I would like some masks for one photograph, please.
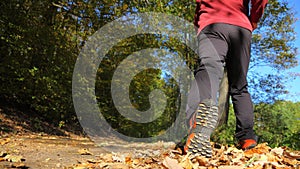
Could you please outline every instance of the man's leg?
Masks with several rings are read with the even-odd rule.
[[[187,111],[189,119],[189,134],[186,145],[184,146],[184,150],[193,154],[194,155],[199,155],[208,157],[212,157],[212,152],[210,142],[210,135],[214,130],[217,124],[218,118],[217,97],[217,93],[219,89],[219,84],[221,79],[223,75],[224,59],[227,53],[228,47],[226,40],[220,35],[219,31],[223,29],[219,25],[212,25],[204,29],[198,38],[199,42],[198,53],[201,61],[198,68],[195,72],[195,76],[196,84],[198,88],[198,95],[192,94],[193,97],[192,99],[188,99],[193,103],[188,106],[191,108],[194,106],[195,100],[193,98],[199,98],[196,102],[200,103],[195,111]]]
[[[251,33],[249,30],[235,26],[234,25],[231,34],[231,45],[230,49],[231,49],[227,64],[230,89],[230,95],[231,95],[235,113],[236,117],[236,137],[240,142],[249,139],[254,139],[255,141],[256,137],[253,130],[254,122],[253,106],[250,95],[248,91],[247,74],[249,66],[250,58]]]

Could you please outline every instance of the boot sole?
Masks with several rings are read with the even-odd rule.
[[[192,154],[192,156],[203,156],[207,158],[211,158],[212,156],[212,149],[210,141],[210,136],[217,124],[218,118],[218,114],[217,107],[213,106],[214,107],[208,107],[203,104],[199,104],[199,108],[196,112],[196,124],[195,128],[193,128],[191,132],[195,134],[190,134],[187,140],[187,145],[186,143],[185,149],[187,149],[187,152]]]

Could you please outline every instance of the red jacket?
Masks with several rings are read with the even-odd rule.
[[[196,0],[197,5],[195,15],[195,24],[198,28],[198,32],[208,25],[215,23],[225,23],[234,25],[242,27],[253,31],[253,27],[252,27],[251,23],[257,23],[261,17],[267,4],[268,0]],[[251,1],[251,9],[249,14],[249,1]]]

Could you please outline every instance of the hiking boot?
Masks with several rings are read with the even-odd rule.
[[[257,144],[256,140],[252,139],[247,139],[240,141],[238,144],[238,148],[243,149],[241,150],[246,150],[254,148]]]
[[[215,106],[208,106],[202,103],[200,103],[195,113],[194,113],[189,121],[189,133],[184,148],[184,152],[187,153],[191,153],[193,157],[194,156],[203,156],[209,158],[213,157],[212,156],[212,150],[210,142],[210,136],[214,130],[217,124],[218,118],[218,108]]]

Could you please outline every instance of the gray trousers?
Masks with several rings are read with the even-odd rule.
[[[228,24],[216,23],[218,24],[211,24],[203,29],[198,36],[198,50],[199,60],[198,65],[194,73],[195,79],[193,83],[188,97],[187,112],[188,119],[194,113],[199,103],[209,100],[214,104],[217,105],[218,94],[220,81],[223,76],[224,68],[226,68],[228,73],[229,90],[229,94],[231,97],[236,117],[236,137],[238,140],[251,139],[255,139],[256,137],[253,130],[254,121],[253,106],[250,95],[248,91],[247,75],[250,59],[251,31],[240,27]]]

